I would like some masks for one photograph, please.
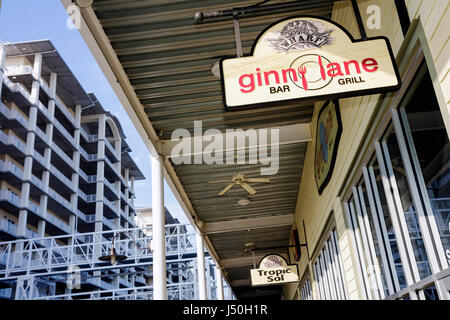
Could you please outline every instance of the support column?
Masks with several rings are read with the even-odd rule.
[[[95,218],[95,231],[96,233],[94,241],[94,259],[97,259],[101,254],[101,248],[100,244],[102,241],[103,222],[104,198],[104,172],[105,160],[97,160],[97,170],[96,174],[97,178],[96,187]],[[105,155],[105,137],[106,115],[102,113],[98,120],[98,138],[97,159],[104,159]],[[93,272],[96,276],[100,274],[100,272]]]
[[[114,205],[117,211],[118,216],[114,220],[115,225],[117,229],[120,229],[120,221],[122,221],[126,220],[122,217],[121,204],[121,180],[119,179],[113,182],[116,189],[117,193],[116,192],[117,200],[114,201]],[[114,166],[117,172],[121,175],[121,138],[118,138],[114,141],[114,145],[116,156],[119,160],[118,162],[114,163]]]
[[[215,271],[216,281],[217,295],[216,299],[219,300],[224,300],[223,280],[222,277],[223,277],[221,268],[219,267],[221,266],[216,266]]]
[[[205,269],[204,248],[203,243],[203,239],[200,233],[196,233],[196,238],[197,258],[197,262],[199,293],[199,300],[207,300]]]
[[[50,145],[53,140],[53,123],[55,111],[55,102],[54,100],[56,95],[57,73],[50,73],[49,90],[50,99],[47,106],[49,118],[50,122],[46,124],[46,130],[45,132]],[[49,189],[49,185],[50,173],[49,169],[51,164],[52,149],[47,145],[44,150],[44,156],[46,169],[42,173],[42,182],[44,186],[45,192],[48,193]],[[44,217],[48,218],[47,217],[48,196],[45,194],[40,197],[40,209]],[[46,220],[41,220],[38,224],[38,233],[40,237],[45,237]]]
[[[80,159],[80,144],[81,114],[82,110],[81,105],[75,105],[75,121],[74,138],[76,149],[73,153],[72,160],[74,164],[74,168],[75,172],[73,173],[71,178],[73,189],[75,192],[71,194],[70,198],[71,208],[74,214],[75,222],[77,218],[78,204],[79,175]],[[75,223],[73,228],[71,228],[71,233],[76,233],[77,224]],[[72,214],[69,218],[69,221],[72,216]]]
[[[152,248],[153,252],[153,288],[154,300],[167,300],[166,275],[166,262],[165,239],[165,222],[164,199],[163,168],[162,158],[151,156],[152,202],[153,234]]]
[[[36,54],[34,62],[33,73],[34,81],[33,79],[30,100],[31,104],[29,114],[29,125],[26,144],[26,154],[24,164],[23,178],[26,182],[22,184],[21,193],[21,202],[20,204],[22,209],[19,211],[18,232],[18,236],[25,236],[27,223],[27,217],[28,213],[26,208],[29,206],[30,182],[32,173],[33,158],[35,139],[35,131],[37,119],[37,107],[39,103],[39,96],[40,84],[39,80],[41,75],[42,59],[42,54]]]
[[[6,54],[4,46],[0,42],[0,97],[1,95],[3,85],[3,81],[4,67],[5,58]]]

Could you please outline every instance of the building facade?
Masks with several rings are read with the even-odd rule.
[[[398,5],[401,1],[357,1],[363,22],[370,21],[374,6],[379,12],[380,28],[370,28],[364,23],[367,37],[384,36],[391,42],[402,79],[402,86],[398,91],[385,95],[372,95],[339,100],[343,131],[331,180],[320,196],[316,190],[314,174],[314,144],[309,144],[295,212],[296,229],[306,225],[306,234],[301,237],[308,240],[309,256],[303,255],[299,263],[301,280],[299,284],[286,286],[284,290],[286,299],[449,299],[450,228],[449,157],[450,109],[448,72],[450,59],[448,39],[449,1],[421,1],[407,0],[404,7]],[[356,39],[361,37],[349,0],[334,4],[332,19],[347,28]],[[323,103],[316,103],[311,127],[312,135],[316,133],[317,115]]]
[[[134,181],[145,178],[132,158],[126,138],[119,121],[114,115],[105,110],[93,93],[86,93],[49,40],[29,42],[2,44],[0,59],[1,93],[0,116],[0,166],[1,170],[0,189],[0,241],[42,238],[41,244],[45,246],[45,238],[60,236],[61,245],[67,245],[65,236],[74,234],[135,228]],[[109,278],[106,282],[119,286],[119,276]],[[24,243],[19,241],[13,250],[20,252]],[[124,281],[127,285],[134,286],[132,282]]]
[[[152,157],[152,190],[154,215],[160,223],[164,214],[163,179],[167,182],[199,237],[206,246],[238,298],[266,296],[287,299],[450,299],[448,147],[450,128],[450,95],[448,26],[450,22],[449,2],[440,0],[374,0],[253,2],[206,0],[187,3],[112,3],[90,1],[79,6],[83,23],[80,32],[111,83],[120,83],[113,88],[147,144]],[[389,92],[375,94],[371,91],[348,93],[336,103],[342,129],[334,143],[335,157],[324,157],[316,146],[322,138],[328,143],[328,132],[320,132],[320,114],[330,95],[317,96],[313,99],[275,99],[271,96],[285,93],[283,86],[269,91],[270,75],[280,84],[282,75],[272,71],[270,63],[265,64],[265,54],[282,56],[287,52],[258,51],[256,41],[263,39],[285,48],[299,39],[306,42],[337,36],[332,27],[327,31],[313,25],[314,18],[334,23],[337,29],[341,26],[352,43],[382,37],[389,40],[401,83]],[[211,129],[209,136],[225,139],[227,129],[239,130],[236,136],[246,138],[246,129],[279,129],[279,143],[274,143],[280,169],[270,177],[270,183],[258,176],[266,163],[228,161],[241,154],[250,158],[255,145],[216,147],[215,152],[225,154],[216,161],[204,162],[199,155],[212,157],[209,146],[192,150],[186,156],[191,162],[177,161],[171,136],[178,129],[183,129],[193,146],[197,137],[188,134]],[[253,288],[248,274],[265,255],[274,253],[299,266],[299,281],[295,283]],[[260,95],[253,100],[234,101],[232,113],[225,105],[224,57],[248,58],[252,55],[260,60],[240,77],[236,66],[229,78],[241,87],[235,92],[248,93],[266,85],[264,95],[272,103],[266,106]],[[330,174],[318,189],[316,153],[331,165]],[[303,43],[296,58],[327,52],[327,47],[319,50],[310,43]],[[159,284],[157,299],[165,299],[165,275],[161,267],[154,278]],[[292,89],[319,89],[312,84],[327,77],[318,71],[315,78],[301,88],[291,79]],[[294,255],[291,248],[294,229],[298,232],[301,250]],[[340,76],[340,85],[356,83],[338,70],[329,77]],[[287,72],[303,79],[306,71],[299,66],[299,73],[285,69],[283,82],[288,83]],[[284,30],[287,36],[281,40],[281,24],[291,19],[299,19]],[[294,55],[285,54],[287,66],[295,64]],[[158,223],[156,237],[162,238],[163,224]],[[164,252],[159,250],[154,252],[163,262]],[[67,0],[60,0],[67,8],[73,4]],[[386,52],[378,55],[387,60]]]

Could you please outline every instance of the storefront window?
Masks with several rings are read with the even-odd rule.
[[[428,72],[423,72],[424,74],[416,91],[410,100],[404,108],[400,109],[400,113],[411,150],[411,157],[414,163],[418,168],[417,172],[419,183],[425,188],[429,199],[430,205],[437,227],[440,240],[447,259],[450,255],[450,170],[449,166],[450,160],[450,146],[448,136],[436,98],[434,93],[434,89]]]
[[[403,161],[401,156],[397,139],[392,126],[390,126],[385,135],[383,143],[386,159],[391,161],[387,163],[387,170],[389,175],[394,175],[397,188],[408,230],[409,235],[413,249],[416,262],[420,277],[422,279],[430,275],[431,273],[427,255],[425,248],[423,239],[418,222],[417,213],[413,204]],[[395,191],[393,195],[397,195]]]
[[[340,259],[336,231],[332,230],[329,237],[315,262],[313,264],[314,277],[317,282],[319,291],[319,298],[322,300],[342,300],[346,299],[342,271],[342,265]]]
[[[304,282],[300,289],[299,287],[300,296],[300,300],[313,300],[311,286],[310,278],[308,277]]]
[[[391,252],[390,251],[390,256],[395,267],[395,273],[393,276],[397,278],[393,281],[397,282],[401,289],[406,287],[407,285],[398,247],[393,225],[390,215],[386,198],[383,187],[381,173],[379,168],[378,161],[375,156],[374,156],[369,163],[368,170],[370,179],[371,179],[373,187],[373,192],[375,199],[378,203],[382,213],[382,219],[381,223],[384,228],[383,232],[387,235]]]
[[[387,282],[387,278],[386,273],[389,272],[382,262],[383,260],[382,254],[384,249],[383,245],[379,239],[382,235],[377,235],[377,227],[380,229],[376,224],[374,219],[376,212],[373,199],[369,199],[369,196],[365,181],[362,178],[358,185],[358,189],[359,199],[364,212],[367,217],[369,225],[369,230],[367,230],[369,239],[373,242],[373,248],[376,259],[374,259],[374,264],[370,274],[372,279],[371,283],[374,284],[373,276],[379,274],[380,276],[379,282],[375,282],[378,284],[373,287],[379,290],[383,290],[385,297],[389,295]],[[379,289],[380,285],[380,281],[382,288]]]

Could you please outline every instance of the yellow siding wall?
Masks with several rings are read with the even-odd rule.
[[[314,176],[314,143],[308,144],[295,215],[296,223],[299,230],[303,230],[303,219],[305,222],[309,249],[312,255],[318,245],[329,216],[333,212],[337,230],[348,295],[350,299],[361,299],[359,290],[352,245],[349,236],[349,232],[346,228],[342,205],[338,196],[362,144],[367,130],[376,112],[376,108],[380,95],[339,99],[343,129],[335,166],[332,178],[320,197],[318,193]],[[421,1],[405,0],[412,19],[420,15],[436,64],[440,81],[448,107],[450,93],[448,72],[449,64],[448,27],[450,23],[448,8],[449,0],[427,0]],[[358,0],[363,21],[367,21],[368,16],[366,12],[369,5],[378,5],[381,10],[381,29],[365,29],[369,37],[384,35],[389,38],[394,54],[398,53],[404,39],[400,25],[394,1],[380,0]],[[359,33],[350,0],[335,3],[332,15],[332,19],[346,28],[355,38],[359,38]],[[316,103],[311,126],[313,140],[315,137],[317,114],[324,102]],[[292,299],[295,293],[296,285],[290,285],[285,288],[285,298]],[[299,263],[300,277],[308,268],[307,259],[303,257]],[[315,298],[317,298],[317,284],[310,273]]]

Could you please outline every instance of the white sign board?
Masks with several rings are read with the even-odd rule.
[[[292,265],[288,265],[285,259],[281,256],[272,254],[267,256],[262,259],[259,265],[258,269],[250,269],[251,278],[251,282],[252,286],[274,285],[299,281],[298,268],[296,264]]]
[[[251,55],[239,58],[225,58],[221,60],[220,67],[224,107],[229,110],[246,107],[278,104],[303,99],[325,100],[397,90],[401,82],[389,41],[384,37],[378,37],[365,40],[354,40],[346,30],[332,21],[320,18],[302,16],[281,21],[274,24],[261,33],[255,42]]]

